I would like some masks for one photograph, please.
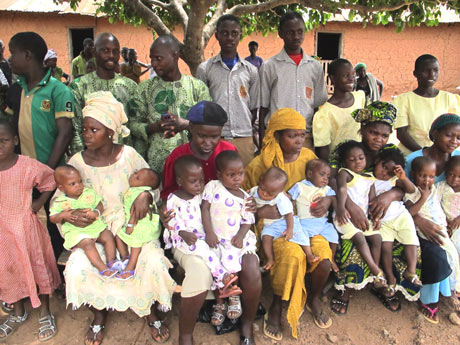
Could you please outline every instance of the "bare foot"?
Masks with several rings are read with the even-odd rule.
[[[311,264],[318,262],[320,259],[320,257],[312,254],[311,256],[309,255],[307,255],[307,261],[310,265]]]
[[[267,261],[263,267],[266,270],[270,270],[273,265],[274,265],[274,261],[273,258],[269,258],[271,259],[267,259]]]
[[[335,273],[339,272],[339,269],[334,259],[333,261],[332,259],[331,264],[331,268]]]

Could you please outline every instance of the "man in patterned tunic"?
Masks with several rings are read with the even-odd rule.
[[[135,97],[137,113],[130,123],[131,133],[135,142],[136,149],[147,161],[152,169],[161,176],[165,160],[172,150],[188,141],[187,130],[190,123],[185,118],[189,109],[198,102],[211,100],[207,86],[201,81],[193,77],[181,73],[178,66],[179,52],[179,46],[175,38],[168,35],[164,35],[155,40],[150,49],[151,66],[158,75],[139,84]]]
[[[120,45],[116,37],[110,33],[103,33],[96,38],[95,45],[96,71],[87,74],[76,80],[69,85],[72,90],[75,98],[75,116],[73,120],[73,127],[74,133],[71,145],[71,153],[74,154],[84,149],[84,146],[81,134],[82,126],[82,110],[85,105],[86,100],[91,93],[98,91],[110,91],[118,101],[124,105],[125,112],[130,120],[135,112],[135,105],[133,100],[137,85],[134,81],[115,72],[120,58]],[[125,144],[132,145],[131,138],[128,137],[123,140]]]

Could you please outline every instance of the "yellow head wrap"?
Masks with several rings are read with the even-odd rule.
[[[96,120],[108,128],[114,131],[113,142],[118,143],[118,138],[120,134],[124,138],[129,135],[130,131],[124,124],[128,122],[128,119],[125,113],[123,105],[115,99],[111,92],[103,91],[98,91],[89,95],[84,108],[82,109],[83,118],[90,117]]]
[[[277,131],[289,129],[298,130],[306,130],[306,121],[303,116],[293,109],[289,108],[280,108],[269,119],[263,142],[263,146],[261,154],[264,165],[268,168],[274,166],[284,169],[284,160],[283,153],[279,144],[274,135]]]

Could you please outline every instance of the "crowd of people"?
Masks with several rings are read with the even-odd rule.
[[[327,67],[334,94],[328,96],[322,65],[302,49],[306,23],[298,12],[288,12],[281,17],[278,32],[285,45],[280,53],[264,61],[256,55],[258,42],[249,42],[250,56],[242,60],[236,51],[242,35],[239,18],[226,14],[218,20],[215,34],[221,53],[200,64],[194,78],[179,70],[179,44],[172,35],[159,36],[150,47],[151,65],[139,63],[135,49],[123,48],[111,32],[84,41],[83,51],[72,61],[71,77],[57,67],[57,55],[36,32],[19,32],[9,40],[9,61],[1,55],[2,111],[0,115],[0,273],[0,298],[9,315],[0,326],[0,341],[12,335],[29,317],[23,301],[29,297],[33,308],[40,308],[38,339],[45,342],[57,333],[56,321],[50,309],[49,295],[64,285],[67,305],[77,309],[87,305],[94,315],[85,337],[85,345],[101,345],[109,310],[132,311],[147,322],[154,342],[164,343],[170,336],[169,329],[156,311],[170,311],[173,292],[180,292],[179,321],[179,345],[193,344],[193,329],[206,298],[214,299],[210,324],[219,328],[227,318],[239,324],[241,345],[255,344],[253,329],[262,289],[261,272],[269,272],[274,297],[264,317],[263,335],[275,341],[282,341],[282,301],[288,301],[287,318],[293,338],[299,338],[299,318],[306,308],[316,326],[324,330],[334,324],[320,298],[331,275],[335,278],[336,294],[329,305],[332,312],[346,315],[352,291],[369,286],[385,307],[393,312],[401,309],[400,297],[419,302],[425,320],[439,324],[439,295],[450,297],[454,318],[460,310],[460,158],[460,96],[434,88],[441,68],[436,57],[427,54],[417,57],[414,68],[417,88],[399,96],[391,103],[380,101],[384,84],[365,70],[367,65],[338,58]],[[186,272],[180,288],[170,274],[171,258]],[[62,275],[55,262],[64,249],[72,251]],[[387,142],[395,128],[400,147]],[[153,76],[141,83],[139,77],[150,70]],[[306,275],[311,283],[306,289]]]

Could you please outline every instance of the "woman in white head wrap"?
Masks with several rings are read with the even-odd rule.
[[[101,343],[104,336],[104,331],[108,310],[124,311],[130,309],[140,317],[145,317],[155,341],[166,341],[169,337],[169,329],[157,316],[156,309],[167,311],[171,308],[171,298],[176,286],[167,270],[172,266],[164,254],[159,241],[156,239],[143,246],[136,267],[134,279],[123,281],[112,279],[101,279],[96,268],[92,266],[84,253],[81,249],[74,249],[67,262],[65,271],[67,304],[75,309],[87,304],[95,316],[85,337],[85,343],[92,345]],[[118,140],[130,133],[124,125],[128,121],[122,105],[117,101],[110,92],[97,92],[90,95],[83,111],[83,139],[86,146],[85,150],[74,155],[67,163],[79,170],[85,186],[94,189],[101,198],[104,208],[101,218],[113,235],[124,226],[125,220],[123,208],[123,196],[129,187],[129,176],[135,171],[149,167],[143,158],[130,146],[118,144]],[[131,210],[137,219],[143,219],[150,210],[152,199],[151,193],[144,192],[136,199]],[[92,221],[85,218],[84,213],[77,210],[72,213],[78,217],[72,224],[81,227],[88,226]],[[103,247],[97,244],[98,251],[105,260]]]

